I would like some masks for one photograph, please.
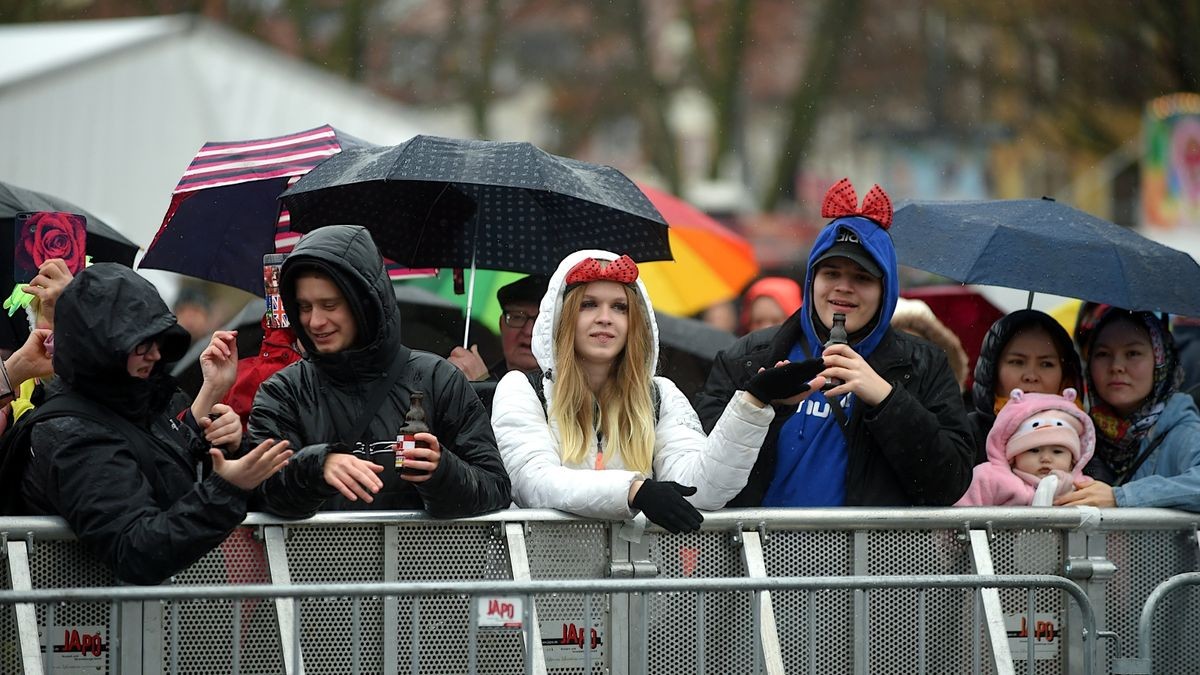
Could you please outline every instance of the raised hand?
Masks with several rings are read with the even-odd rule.
[[[242,431],[241,419],[230,406],[223,404],[214,404],[209,415],[196,419],[198,423],[204,432],[204,437],[211,445],[219,447],[231,447],[235,448],[241,443]]]
[[[65,261],[60,258],[53,258],[43,262],[39,268],[38,274],[26,285],[20,290],[35,296],[38,302],[37,312],[38,316],[38,327],[52,329],[54,325],[54,313],[57,300],[73,277]]]
[[[209,385],[216,399],[221,399],[232,387],[236,381],[238,356],[236,339],[238,331],[227,331],[222,330],[214,332],[209,344],[200,355],[200,364],[205,384]]]
[[[22,382],[34,377],[47,377],[53,374],[52,359],[45,342],[52,336],[51,330],[38,328],[33,330],[21,347],[4,362],[12,387],[17,387]]]
[[[213,471],[230,483],[246,491],[252,490],[286,465],[293,453],[287,441],[275,441],[269,438],[240,459],[227,460],[219,449],[212,449],[208,452],[212,458]]]
[[[778,402],[782,404],[794,403],[797,397],[812,390],[815,384],[816,388],[823,386],[824,381],[816,382],[812,381],[826,368],[822,359],[815,358],[793,363],[786,361],[778,362],[775,367],[762,369],[747,382],[746,391],[762,403]]]
[[[455,346],[446,359],[458,368],[472,381],[482,381],[488,379],[489,371],[478,350],[478,345],[472,345],[469,351],[460,346]]]

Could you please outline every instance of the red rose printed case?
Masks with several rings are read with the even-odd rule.
[[[72,275],[78,274],[85,267],[86,245],[86,219],[84,215],[61,212],[38,211],[17,213],[14,223],[14,283],[27,284],[36,276],[41,265],[47,260],[58,258],[63,259]]]

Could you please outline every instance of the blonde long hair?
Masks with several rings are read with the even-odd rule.
[[[635,287],[624,286],[628,309],[628,328],[626,345],[617,357],[608,378],[596,397],[589,388],[587,377],[575,353],[576,318],[580,312],[586,283],[566,291],[554,336],[555,350],[555,378],[551,411],[560,433],[560,451],[564,464],[577,464],[583,461],[588,449],[591,429],[598,428],[607,442],[607,452],[616,454],[627,469],[651,475],[655,432],[655,414],[651,392],[653,374],[650,370],[653,347],[646,307]],[[600,418],[598,426],[594,417],[598,410]]]

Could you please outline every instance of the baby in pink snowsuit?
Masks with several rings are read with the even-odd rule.
[[[955,506],[982,506],[1031,505],[1037,487],[1048,476],[1057,476],[1058,484],[1054,497],[1073,491],[1076,483],[1087,483],[1092,481],[1081,472],[1093,455],[1095,444],[1095,430],[1090,417],[1075,404],[1076,394],[1074,389],[1068,388],[1060,395],[1025,393],[1019,389],[1012,390],[1010,400],[1000,411],[986,440],[987,462],[975,466],[972,484]]]

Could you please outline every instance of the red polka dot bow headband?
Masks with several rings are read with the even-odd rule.
[[[861,209],[858,209],[856,192],[848,178],[843,178],[832,186],[825,195],[822,206],[821,215],[826,218],[864,217],[875,222],[885,230],[891,227],[893,210],[890,198],[878,185],[874,185],[863,200]]]
[[[565,280],[567,285],[572,285],[600,281],[610,281],[622,284],[632,284],[637,280],[639,273],[636,263],[627,255],[623,255],[613,261],[609,262],[607,266],[602,267],[601,261],[593,258],[588,258],[575,265],[568,273]]]

